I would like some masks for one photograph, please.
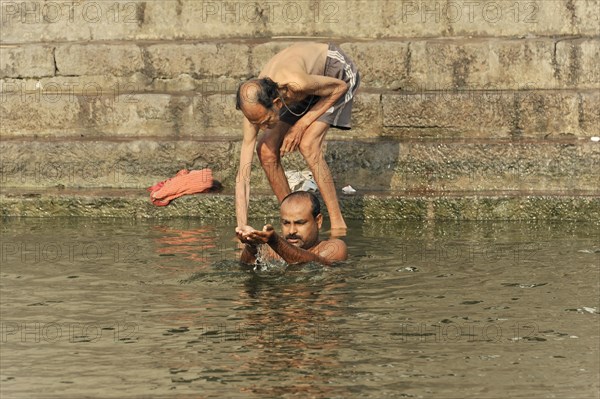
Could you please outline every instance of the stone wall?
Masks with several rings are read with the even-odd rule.
[[[240,82],[257,74],[263,64],[280,49],[298,40],[335,41],[354,59],[362,73],[362,85],[355,104],[352,131],[329,131],[326,156],[338,187],[351,183],[362,195],[374,193],[392,203],[421,195],[433,198],[497,198],[517,201],[537,196],[552,204],[592,200],[596,207],[600,191],[600,144],[589,139],[600,134],[600,0],[465,1],[443,0],[403,1],[196,1],[188,0],[136,1],[1,1],[0,89],[2,204],[3,215],[41,215],[53,198],[62,197],[60,209],[48,209],[48,214],[72,214],[64,200],[85,197],[85,203],[98,204],[109,191],[126,206],[133,191],[138,199],[146,194],[142,189],[183,169],[210,167],[225,187],[224,200],[230,202],[239,156],[241,115],[234,107],[234,91]],[[511,218],[491,206],[489,213],[426,213],[428,217],[477,218]],[[252,182],[254,191],[268,193],[268,184],[256,162]],[[300,156],[295,155],[285,160],[286,168],[305,168]],[[112,214],[109,208],[96,207],[99,213]]]

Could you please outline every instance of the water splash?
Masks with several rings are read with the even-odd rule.
[[[279,270],[285,267],[285,263],[281,260],[277,260],[273,258],[268,246],[264,244],[258,245],[258,250],[256,256],[256,262],[255,266],[253,270],[256,272],[266,272],[274,270]]]

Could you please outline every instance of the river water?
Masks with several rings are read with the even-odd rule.
[[[259,271],[241,269],[232,225],[212,220],[4,219],[2,223],[0,390],[1,398],[201,398],[242,397],[387,398],[597,398],[599,394],[600,298],[600,236],[598,223],[418,222],[351,221],[346,238],[350,259],[337,267],[272,265]],[[252,221],[257,228],[266,221]]]

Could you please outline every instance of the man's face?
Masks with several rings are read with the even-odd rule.
[[[247,103],[242,107],[242,111],[248,120],[253,124],[263,130],[274,128],[279,121],[279,110],[280,108],[278,99],[276,99],[271,109],[266,108],[260,104],[256,103]]]
[[[280,210],[282,226],[282,231],[284,239],[289,243],[295,246],[305,249],[309,249],[318,243],[318,232],[322,222],[322,216],[320,213],[316,218],[312,216],[311,209],[311,201],[307,198],[290,198],[283,203]]]

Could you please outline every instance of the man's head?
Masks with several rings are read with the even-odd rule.
[[[236,109],[241,110],[248,120],[253,124],[258,126],[263,129],[274,127],[279,120],[279,111],[282,106],[278,85],[269,78],[262,78],[258,79],[254,78],[242,83],[238,88],[236,95]]]
[[[319,201],[314,194],[304,191],[298,191],[290,194],[282,200],[280,210],[283,237],[291,244],[304,249],[309,249],[318,243],[318,232],[322,224],[323,217],[320,211],[320,205]]]

